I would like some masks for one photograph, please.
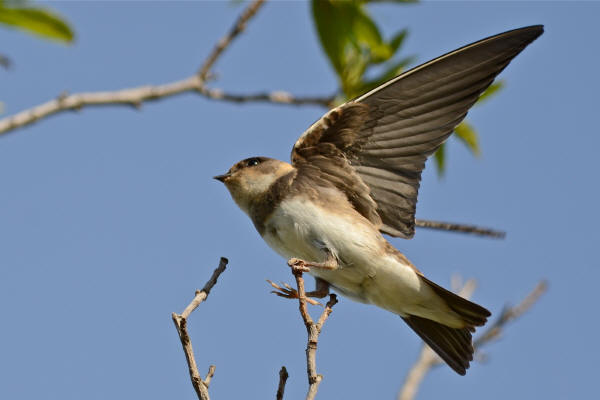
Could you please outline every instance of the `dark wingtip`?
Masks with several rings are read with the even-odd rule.
[[[509,36],[517,36],[523,39],[528,44],[535,40],[544,33],[544,25],[538,24],[540,25],[533,25],[515,29],[511,30],[497,36],[511,35]]]

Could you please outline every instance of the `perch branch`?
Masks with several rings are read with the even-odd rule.
[[[205,285],[202,290],[197,290],[194,298],[181,314],[172,313],[172,318],[178,333],[185,354],[191,381],[199,400],[210,400],[208,389],[215,372],[215,366],[211,364],[205,379],[202,379],[199,373],[192,346],[191,340],[187,328],[187,319],[192,312],[205,300],[213,287],[217,282],[218,277],[225,271],[228,261],[226,258],[221,258],[219,265],[215,270],[209,280]]]
[[[530,293],[515,307],[506,306],[496,321],[487,328],[473,343],[476,350],[499,337],[502,330],[508,323],[520,317],[533,306],[547,289],[547,283],[541,280]],[[433,368],[444,363],[433,351],[429,346],[423,345],[419,356],[409,371],[402,386],[398,395],[397,400],[410,400],[414,399],[419,387],[427,373]],[[459,293],[462,297],[469,298],[474,288],[474,281],[468,281]]]
[[[309,388],[307,393],[306,400],[310,400],[314,399],[323,376],[317,373],[316,368],[316,355],[318,340],[320,334],[323,326],[332,311],[332,307],[337,303],[337,298],[335,294],[329,294],[330,298],[325,307],[317,322],[315,323],[308,312],[307,303],[307,299],[304,282],[303,275],[305,268],[292,265],[292,272],[295,278],[298,290],[299,310],[306,328],[308,337],[306,352],[307,370]]]

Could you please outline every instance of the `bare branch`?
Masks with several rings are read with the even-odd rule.
[[[513,307],[506,305],[499,316],[496,321],[487,327],[487,328],[474,342],[474,346],[477,350],[482,346],[499,338],[503,328],[509,323],[520,317],[532,307],[546,290],[548,285],[546,281],[542,279],[534,288],[517,306]]]
[[[282,366],[280,371],[279,374],[279,382],[277,391],[276,396],[276,400],[283,400],[285,387],[289,375],[285,366]]]
[[[210,386],[210,383],[214,375],[216,368],[214,365],[210,365],[209,368],[207,375],[204,380],[204,383],[207,388]]]
[[[221,100],[239,103],[244,102],[268,102],[276,104],[309,105],[327,106],[332,103],[331,97],[295,97],[287,93],[279,91],[244,95],[225,93],[218,89],[210,89],[205,86],[210,70],[219,57],[239,34],[244,31],[248,22],[256,13],[265,0],[254,0],[242,13],[227,35],[219,41],[202,66],[198,73],[186,78],[172,82],[156,85],[145,85],[112,91],[86,92],[71,94],[63,93],[53,99],[0,120],[0,134],[6,133],[31,124],[55,114],[67,111],[79,111],[85,107],[110,106],[129,106],[138,110],[144,103],[159,100],[185,93],[196,93],[210,99]]]
[[[247,22],[255,15],[264,3],[264,0],[255,0],[244,10],[227,34],[219,40],[199,70],[197,74],[201,81],[205,81],[211,69],[217,60],[236,37],[245,30]]]
[[[423,344],[420,354],[418,358],[409,371],[402,386],[397,398],[399,400],[413,400],[427,372],[435,366],[443,363],[440,357],[428,346]],[[476,287],[476,281],[470,278],[462,285],[460,276],[452,276],[452,288],[461,296],[465,298],[470,298]]]
[[[301,105],[314,105],[330,108],[333,106],[335,95],[319,97],[313,96],[301,97],[295,96],[285,91],[276,91],[242,95],[226,93],[219,89],[214,89],[204,88],[200,90],[201,94],[211,99],[220,100],[236,103],[257,102],[261,102],[278,104]]]
[[[397,400],[413,400],[424,378],[431,368],[442,361],[429,346],[423,345],[420,354],[418,358],[409,371],[402,386],[398,396],[397,395]]]
[[[199,94],[211,99],[227,101],[236,103],[251,102],[266,102],[275,104],[328,106],[331,102],[332,97],[296,97],[281,91],[243,95],[225,93],[219,89],[211,89],[204,87],[203,82],[195,75],[182,80],[155,86],[149,85],[112,91],[80,93],[68,95],[60,95],[54,99],[0,120],[0,135],[32,124],[42,119],[61,112],[70,111],[78,111],[85,107],[104,106],[129,106],[139,110],[143,103],[160,100],[176,95],[191,92]]]
[[[324,310],[320,316],[316,324],[312,319],[307,308],[307,298],[304,284],[303,273],[307,267],[299,267],[292,264],[292,272],[296,280],[298,290],[299,310],[307,330],[308,338],[306,351],[307,369],[309,388],[307,393],[306,400],[310,400],[314,399],[323,376],[317,373],[316,368],[316,353],[319,336],[323,326],[332,311],[332,307],[337,303],[337,298],[335,294],[330,294],[330,298],[326,305]]]
[[[194,298],[181,314],[172,313],[172,318],[178,333],[186,358],[191,381],[199,400],[210,400],[208,388],[215,372],[215,366],[211,365],[204,381],[199,373],[192,346],[191,340],[187,328],[187,319],[191,312],[197,308],[199,304],[205,300],[213,287],[217,282],[217,280],[221,273],[225,271],[228,260],[222,257],[218,266],[211,277],[202,290],[196,292]]]
[[[205,300],[209,293],[212,288],[217,282],[218,277],[225,271],[228,261],[226,258],[222,257],[220,260],[219,266],[216,268],[208,282],[205,285],[202,290],[196,290],[195,297],[189,305],[185,309],[180,316],[185,319],[198,307],[201,302]]]
[[[487,228],[470,225],[428,220],[416,219],[414,224],[419,227],[432,229],[445,230],[491,237],[503,239],[506,235],[505,232]]]
[[[520,317],[536,303],[547,288],[547,283],[541,280],[532,291],[515,307],[506,306],[496,321],[473,342],[475,350],[499,337],[500,333],[507,323]],[[397,400],[413,400],[426,374],[433,368],[444,363],[427,345],[423,345],[420,355],[411,368],[408,373],[397,397]],[[469,280],[465,284],[459,293],[463,297],[468,298],[473,293],[475,281]]]

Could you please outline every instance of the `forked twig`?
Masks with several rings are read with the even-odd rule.
[[[303,272],[306,271],[306,267],[291,266],[293,274],[296,280],[299,306],[299,310],[306,328],[308,337],[306,351],[307,373],[309,386],[305,400],[310,400],[314,399],[316,395],[323,376],[317,373],[316,364],[316,355],[318,340],[320,334],[323,326],[332,311],[333,306],[338,302],[336,294],[329,294],[329,300],[326,304],[317,322],[315,323],[308,312],[307,299],[303,276]]]
[[[199,373],[193,350],[191,340],[187,328],[187,319],[192,312],[206,299],[211,290],[217,282],[218,277],[225,271],[228,261],[227,259],[222,257],[218,266],[213,273],[211,277],[202,290],[197,290],[194,298],[184,310],[181,314],[172,313],[172,318],[180,338],[181,343],[185,354],[191,381],[199,400],[209,400],[210,398],[208,391],[209,386],[215,371],[215,366],[211,365],[205,378],[203,380]]]

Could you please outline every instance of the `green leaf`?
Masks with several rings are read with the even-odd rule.
[[[340,77],[342,73],[344,65],[344,58],[345,48],[348,41],[348,37],[351,35],[352,15],[342,3],[335,4],[328,0],[313,0],[312,5],[313,17],[321,45],[332,65]]]
[[[355,36],[355,41],[354,45],[361,51],[366,52],[369,57],[369,63],[379,63],[387,61],[394,53],[388,44],[384,42],[377,26],[363,8],[359,4],[358,2],[355,2],[353,28],[353,32]]]
[[[362,0],[366,3],[416,3],[420,0]]]
[[[384,42],[378,27],[368,14],[361,1],[356,0],[350,1],[312,0],[312,8],[315,25],[321,45],[338,76],[344,94],[349,98],[354,97],[362,84],[362,80],[366,70],[370,65],[387,61],[395,54],[394,46],[399,46],[403,38],[398,35],[393,40],[393,45]]]
[[[391,49],[392,54],[395,54],[398,49],[400,48],[408,34],[408,30],[407,29],[403,29],[395,35],[392,38],[389,43],[390,51]]]
[[[474,155],[479,156],[480,154],[480,150],[478,142],[478,135],[474,129],[470,124],[464,121],[456,127],[454,131],[457,138],[464,143],[467,147]]]
[[[442,144],[434,154],[434,159],[436,163],[436,168],[439,176],[443,176],[445,171],[446,151],[446,143],[442,143]]]
[[[6,25],[19,29],[24,30],[39,36],[49,39],[68,43],[72,42],[74,38],[74,33],[68,24],[62,17],[55,13],[43,8],[25,7],[7,7],[2,3],[0,3],[0,23]]]
[[[505,86],[505,82],[503,80],[499,80],[492,83],[481,95],[477,101],[476,104],[480,104],[483,102],[487,101],[491,97],[494,95],[501,89]]]

